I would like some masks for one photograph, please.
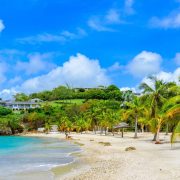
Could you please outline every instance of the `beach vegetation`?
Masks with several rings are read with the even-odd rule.
[[[44,100],[41,104],[41,108],[29,109],[24,111],[16,112],[4,107],[0,106],[0,130],[10,131],[13,134],[24,131],[37,131],[39,128],[44,127],[47,133],[51,131],[51,126],[55,124],[60,132],[70,132],[74,131],[78,133],[86,133],[89,131],[93,131],[96,135],[97,133],[106,135],[110,134],[114,135],[116,131],[115,126],[122,122],[128,123],[129,127],[127,131],[134,131],[134,137],[137,138],[139,132],[150,131],[154,134],[154,139],[156,143],[160,143],[160,131],[172,132],[171,142],[174,142],[180,131],[180,87],[172,82],[166,83],[152,76],[147,80],[151,83],[140,83],[141,96],[137,95],[130,90],[121,92],[117,86],[111,85],[107,87],[89,88],[79,88],[73,89],[68,86],[60,86],[50,91],[46,91],[35,93],[28,95],[21,93],[15,95],[16,100],[23,101],[33,98],[38,98]]]

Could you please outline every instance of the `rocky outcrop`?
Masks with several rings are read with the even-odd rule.
[[[12,132],[10,128],[2,128],[4,129],[0,129],[0,135],[12,135]]]

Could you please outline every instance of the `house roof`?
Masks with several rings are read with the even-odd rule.
[[[19,104],[24,105],[30,105],[35,104],[33,105],[39,104],[35,102],[31,102],[27,101],[28,102],[6,102],[7,105],[11,105],[15,104],[15,105]]]

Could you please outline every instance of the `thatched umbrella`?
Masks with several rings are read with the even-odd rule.
[[[122,137],[123,139],[124,132],[124,128],[129,128],[130,127],[127,123],[123,122],[120,123],[112,128],[117,129],[122,129]]]

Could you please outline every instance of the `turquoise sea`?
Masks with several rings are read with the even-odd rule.
[[[79,152],[81,150],[78,146],[62,140],[53,138],[44,138],[30,137],[8,136],[0,136],[0,179],[6,180],[13,179],[19,174],[24,173],[40,171],[44,172],[49,170],[54,167],[59,166],[65,165],[73,162],[74,158],[71,154],[75,152]]]

